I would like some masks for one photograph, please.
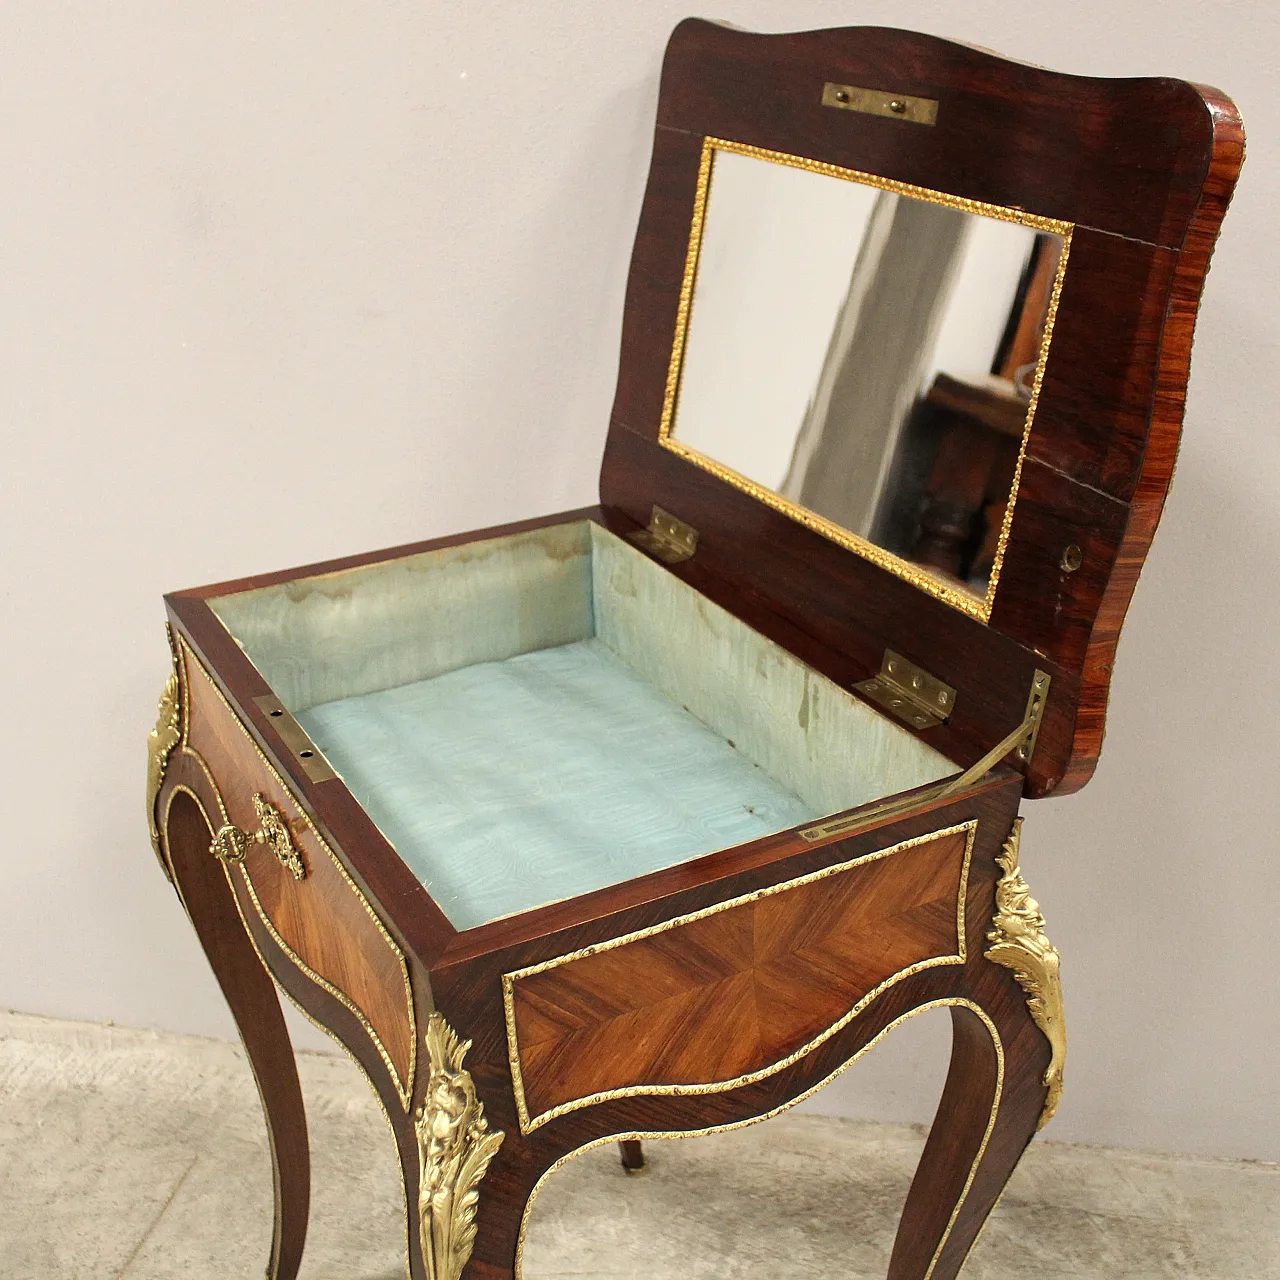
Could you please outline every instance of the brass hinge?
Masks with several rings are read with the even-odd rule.
[[[922,668],[890,650],[885,650],[878,676],[853,686],[860,692],[916,729],[926,729],[944,723],[954,711],[956,690]]]
[[[655,505],[647,529],[631,532],[627,538],[663,563],[672,564],[690,559],[696,551],[699,533],[691,526]]]

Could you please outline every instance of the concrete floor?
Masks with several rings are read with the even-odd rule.
[[[219,1042],[0,1014],[0,1276],[32,1280],[226,1280],[262,1277],[272,1211],[268,1155],[254,1086],[239,1049]],[[799,1280],[883,1278],[897,1214],[923,1140],[920,1129],[794,1114],[736,1133],[693,1141],[649,1143],[650,1172],[640,1179],[623,1176],[612,1146],[587,1153],[550,1178],[534,1210],[526,1257],[525,1280],[703,1280],[778,1274]],[[1085,1276],[1121,1280],[1280,1280],[1280,1169],[1274,1166],[1164,1157],[1038,1142],[1027,1155],[968,1262],[964,1280],[1052,1280]],[[304,1053],[300,1066],[312,1132],[314,1171],[312,1226],[302,1273],[306,1280],[401,1280],[403,1274],[401,1191],[384,1119],[367,1085],[344,1057]]]

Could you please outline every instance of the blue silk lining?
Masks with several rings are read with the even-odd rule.
[[[573,521],[277,583],[215,598],[209,604],[274,692],[303,725],[362,806],[459,930],[605,887],[943,778],[956,769],[944,756],[729,613],[621,538],[592,521]]]
[[[371,817],[457,928],[465,929],[539,905],[580,895],[822,816],[691,714],[672,702],[595,638],[470,666],[409,684],[312,706],[297,717]]]

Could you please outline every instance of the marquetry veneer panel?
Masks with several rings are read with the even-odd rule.
[[[611,1095],[721,1089],[778,1069],[844,1025],[885,986],[923,967],[964,962],[963,907],[973,823],[923,837],[594,948],[507,975],[504,980],[509,1044],[523,1128],[532,1129],[556,1115]]]
[[[251,846],[239,874],[232,874],[243,910],[255,911],[298,964],[359,1016],[393,1073],[398,1090],[408,1106],[415,1066],[416,1031],[410,982],[404,957],[360,893],[189,649],[181,645],[185,700],[183,750],[198,757],[226,812],[219,819],[253,832],[258,826],[252,796],[259,791],[282,813],[308,872],[300,882],[262,845]]]

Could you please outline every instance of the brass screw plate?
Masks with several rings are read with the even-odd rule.
[[[930,126],[936,125],[939,104],[936,100],[879,90],[828,82],[824,87],[821,103],[826,106],[912,122]]]

